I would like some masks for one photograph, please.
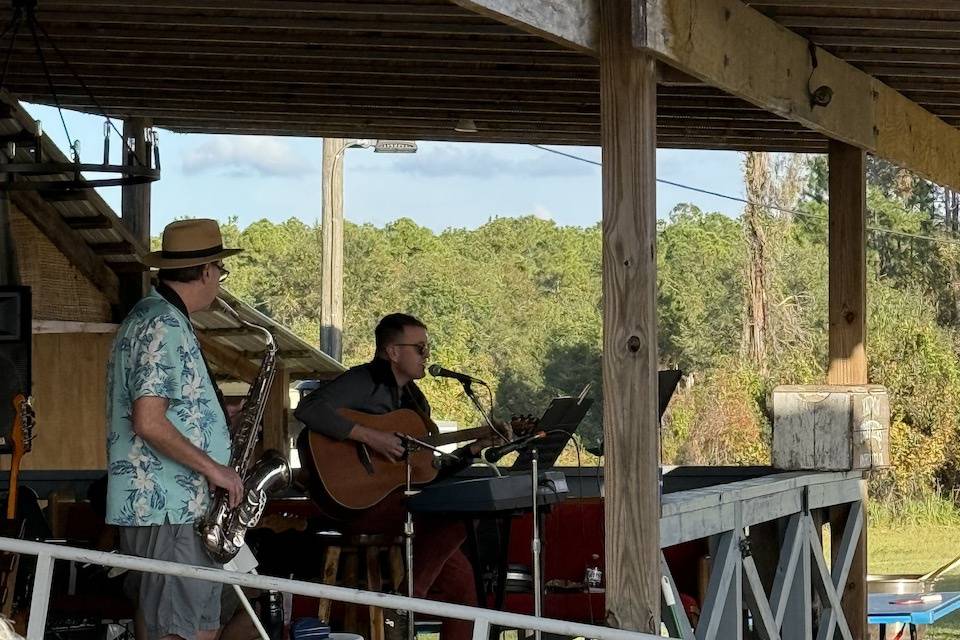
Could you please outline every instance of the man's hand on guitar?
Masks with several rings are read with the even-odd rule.
[[[366,445],[392,462],[396,462],[402,459],[404,454],[404,448],[401,439],[394,434],[363,426],[358,424],[354,426],[349,436],[350,438]]]

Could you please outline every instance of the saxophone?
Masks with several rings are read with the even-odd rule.
[[[197,529],[206,552],[218,563],[225,564],[234,558],[244,544],[246,530],[259,522],[266,504],[268,492],[289,487],[293,475],[285,456],[275,450],[268,451],[251,467],[255,447],[260,429],[265,402],[275,375],[278,348],[272,335],[266,328],[245,321],[221,299],[217,298],[224,310],[238,322],[263,333],[267,348],[259,370],[251,385],[238,423],[231,435],[231,452],[230,465],[244,481],[244,493],[240,504],[232,510],[229,506],[229,496],[226,490],[217,487],[205,516],[197,522]]]

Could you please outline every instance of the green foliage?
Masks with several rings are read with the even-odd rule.
[[[715,367],[724,357],[737,352],[742,332],[745,247],[739,222],[719,213],[705,214],[693,205],[677,205],[666,221],[661,221],[658,231],[658,331],[661,362],[676,366],[686,371],[699,371]]]
[[[770,424],[763,412],[764,382],[751,370],[731,360],[727,368],[719,369],[687,390],[680,391],[672,402],[671,410],[664,420],[663,439],[664,461],[669,463],[693,465],[749,465],[770,463]]]
[[[451,228],[439,234],[403,218],[382,227],[345,223],[344,360],[350,366],[373,357],[373,328],[383,315],[400,310],[419,316],[430,328],[433,361],[490,381],[498,418],[541,411],[552,396],[577,394],[589,383],[596,403],[581,428],[581,442],[591,448],[602,438],[601,227],[563,227],[535,217],[497,218],[474,230]],[[767,398],[776,384],[823,383],[827,366],[827,202],[826,161],[818,156],[808,162],[805,192],[794,217],[771,217],[766,223],[771,242],[768,291],[771,340],[767,373],[760,375],[740,354],[746,317],[746,240],[739,220],[681,203],[657,228],[658,340],[661,367],[678,366],[687,374],[663,422],[663,461],[694,464],[763,464],[769,462],[770,428]],[[868,349],[871,380],[889,388],[893,410],[891,449],[896,468],[873,479],[872,490],[892,505],[918,496],[934,521],[960,481],[960,367],[957,362],[960,310],[960,244],[935,243],[908,237],[939,233],[935,188],[882,164],[871,163],[868,223],[898,232],[868,234]],[[230,261],[232,291],[313,343],[317,341],[320,298],[320,229],[293,219],[278,224],[262,220],[240,230],[234,219],[223,225],[225,243],[246,249]],[[473,425],[479,418],[457,383],[430,377],[422,382],[438,417]],[[935,500],[926,498],[940,485],[945,493]],[[572,448],[565,461],[577,459]]]

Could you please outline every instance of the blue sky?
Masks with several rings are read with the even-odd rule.
[[[349,221],[380,226],[404,216],[436,231],[452,226],[474,228],[494,217],[537,215],[564,225],[589,226],[599,221],[601,209],[600,167],[524,145],[420,142],[417,154],[377,154],[369,149],[348,149],[344,157],[344,214]],[[235,214],[242,226],[265,217],[276,222],[292,217],[314,222],[320,215],[320,177],[321,139],[183,134],[159,130],[162,176],[152,187],[152,234],[157,235],[165,224],[179,216],[210,217],[223,221]],[[657,160],[659,178],[743,198],[740,155],[734,152],[660,150]],[[102,161],[103,118],[63,111],[72,138],[81,140],[81,158],[89,163]],[[658,184],[657,201],[658,215],[663,216],[679,202],[691,202],[704,209],[738,215],[741,208],[739,203]],[[29,112],[43,122],[44,131],[66,150],[67,138],[55,109],[25,104]],[[600,161],[600,149],[593,147],[557,147],[565,152]],[[119,212],[120,188],[100,189],[105,200]],[[120,139],[111,140],[115,162],[119,157]]]

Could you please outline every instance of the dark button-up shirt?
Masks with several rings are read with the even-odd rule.
[[[311,430],[338,440],[346,439],[354,425],[351,421],[341,416],[337,411],[341,409],[350,409],[379,415],[403,408],[415,410],[429,417],[431,409],[426,398],[413,381],[400,388],[388,360],[376,358],[370,362],[352,368],[303,398],[295,411],[295,416]]]

